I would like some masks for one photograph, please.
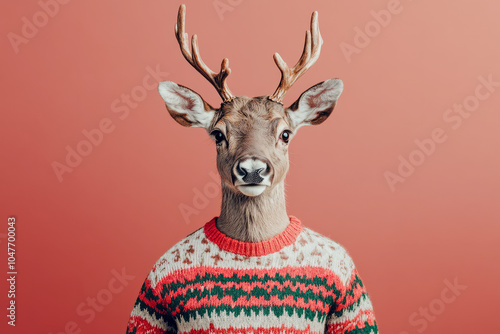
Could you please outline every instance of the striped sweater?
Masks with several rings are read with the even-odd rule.
[[[129,319],[126,333],[186,333],[193,334],[216,333],[224,334],[233,333],[274,333],[303,334],[307,333],[378,334],[371,302],[350,257],[342,246],[302,225],[297,218],[290,216],[290,223],[284,231],[271,239],[257,243],[238,241],[223,234],[217,227],[215,218],[176,244],[157,261],[144,282]]]

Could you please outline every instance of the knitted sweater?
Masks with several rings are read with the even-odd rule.
[[[225,235],[216,228],[216,217],[176,244],[157,261],[144,282],[129,319],[127,333],[188,333],[193,334],[216,333],[224,334],[235,333],[302,333],[378,334],[378,330],[370,300],[351,259],[343,247],[337,243],[303,226],[297,218],[290,216],[290,222],[285,231],[266,241],[254,243],[235,240]]]

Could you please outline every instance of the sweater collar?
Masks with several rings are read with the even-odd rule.
[[[279,251],[285,247],[294,243],[297,237],[303,229],[300,220],[293,216],[289,216],[290,222],[284,231],[270,239],[260,242],[245,242],[234,239],[222,233],[216,226],[216,219],[219,217],[215,217],[204,225],[204,232],[206,237],[211,241],[216,244],[222,249],[229,252],[247,256],[261,256],[273,253]]]

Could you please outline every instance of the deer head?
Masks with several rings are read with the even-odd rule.
[[[217,148],[217,166],[222,182],[223,190],[232,192],[235,196],[250,197],[258,196],[282,183],[288,170],[288,145],[300,127],[307,125],[318,125],[325,121],[332,112],[343,89],[343,82],[339,79],[330,79],[315,85],[304,92],[300,96],[291,106],[285,109],[281,101],[295,81],[309,69],[319,57],[321,48],[323,42],[319,30],[317,12],[312,13],[310,30],[306,32],[305,43],[302,55],[294,67],[290,68],[276,52],[273,59],[281,72],[281,80],[277,89],[272,95],[252,98],[241,96],[236,97],[229,90],[226,80],[230,72],[227,58],[222,61],[220,72],[216,73],[209,69],[200,56],[196,34],[192,37],[190,48],[188,35],[185,31],[185,5],[180,5],[175,33],[182,52],[186,60],[214,86],[223,100],[221,106],[217,109],[209,105],[199,94],[188,88],[169,81],[160,83],[159,91],[171,116],[182,126],[203,127],[214,140]]]

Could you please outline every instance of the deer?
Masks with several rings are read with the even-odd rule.
[[[186,6],[181,4],[178,13],[175,34],[182,54],[189,64],[212,84],[222,99],[220,107],[215,109],[197,93],[189,88],[170,81],[160,82],[158,90],[171,117],[182,126],[204,128],[215,143],[217,153],[216,166],[221,179],[222,201],[220,214],[174,246],[157,261],[143,285],[128,324],[128,333],[284,333],[378,333],[371,302],[351,259],[343,247],[334,241],[307,228],[295,217],[287,213],[284,180],[289,168],[288,146],[301,126],[321,124],[330,116],[343,90],[343,82],[337,78],[326,80],[307,89],[288,107],[284,107],[283,98],[292,85],[318,60],[323,42],[319,29],[318,12],[313,12],[301,56],[295,66],[289,67],[277,52],[273,55],[274,61],[281,73],[281,81],[272,95],[255,97],[236,96],[228,89],[227,78],[231,72],[228,59],[223,59],[218,73],[211,70],[201,58],[196,34],[190,39],[185,30]]]
[[[281,73],[281,81],[272,95],[251,98],[243,96],[234,96],[229,89],[226,78],[231,74],[227,57],[222,61],[220,70],[217,74],[205,64],[200,55],[197,35],[193,35],[190,44],[185,28],[185,6],[180,6],[175,34],[184,58],[213,85],[222,99],[222,105],[216,109],[209,105],[200,95],[188,88],[168,81],[159,84],[159,93],[164,100],[168,111],[175,121],[186,127],[203,127],[217,145],[217,168],[221,178],[222,194],[222,208],[217,222],[219,229],[229,236],[242,241],[260,241],[272,237],[285,229],[289,221],[286,209],[284,180],[289,168],[288,146],[300,127],[307,125],[318,125],[324,122],[331,114],[343,89],[343,82],[339,79],[329,79],[306,90],[289,108],[284,108],[282,101],[286,93],[292,86],[316,61],[319,57],[323,42],[319,29],[317,12],[312,13],[310,30],[306,32],[305,43],[301,57],[294,67],[289,68],[277,52],[273,58]]]

